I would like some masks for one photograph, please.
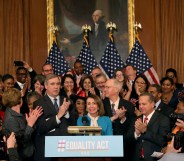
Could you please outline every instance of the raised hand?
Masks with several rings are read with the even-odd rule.
[[[65,97],[63,103],[60,107],[57,115],[58,119],[59,119],[65,115],[68,110],[71,103],[68,99],[68,102]]]
[[[142,122],[142,120],[140,118],[136,120],[135,125],[135,129],[137,132],[135,133],[140,132],[136,135],[141,135],[139,134],[144,133],[147,131],[147,124]]]
[[[96,93],[94,89],[94,86],[93,88],[89,88],[91,89],[89,90],[91,94],[97,95],[96,94]]]
[[[127,116],[125,115],[127,110],[123,107],[125,106],[122,106],[122,108],[116,110],[117,115],[118,113],[118,117],[119,119],[123,119]]]
[[[26,114],[26,118],[28,126],[33,127],[38,118],[43,114],[43,110],[42,107],[37,106],[34,110],[30,111],[30,113],[28,114]]]

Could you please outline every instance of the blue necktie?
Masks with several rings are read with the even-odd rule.
[[[59,109],[59,107],[57,103],[57,99],[55,97],[54,102],[54,106],[57,112]]]

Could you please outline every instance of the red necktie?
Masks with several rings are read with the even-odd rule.
[[[146,116],[144,119],[144,123],[148,124],[146,123],[148,123],[148,118]]]
[[[143,145],[140,150],[140,158],[144,158],[144,150]],[[145,116],[143,123],[147,124],[148,122],[148,118],[146,117]]]

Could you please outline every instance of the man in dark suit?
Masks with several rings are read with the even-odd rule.
[[[61,85],[61,81],[59,77],[53,74],[49,74],[48,76],[47,74],[45,81],[46,95],[41,98],[35,102],[34,103],[33,107],[41,106],[43,109],[43,114],[39,119],[37,122],[36,126],[37,126],[36,130],[35,139],[35,148],[36,146],[35,155],[35,160],[38,161],[53,161],[58,160],[55,158],[46,158],[44,157],[45,142],[45,136],[55,136],[68,135],[67,128],[69,125],[73,125],[74,119],[75,118],[71,116],[73,111],[72,106],[70,106],[70,101],[67,101],[66,98],[61,98],[59,95]]]
[[[148,91],[150,93],[153,95],[155,103],[155,110],[159,112],[168,117],[170,116],[170,114],[174,112],[174,109],[166,104],[161,100],[162,94],[162,90],[161,86],[156,84],[153,84],[149,86]]]
[[[113,134],[116,135],[123,135],[125,136],[128,130],[128,129],[135,117],[133,104],[126,100],[123,100],[125,99],[119,97],[119,92],[121,91],[122,87],[122,83],[121,83],[115,79],[110,79],[106,81],[105,86],[104,92],[106,97],[103,101],[105,111],[105,115],[109,116],[111,119],[113,127]],[[128,151],[129,147],[130,146],[126,145],[126,140],[124,137],[124,159],[126,158],[128,154],[131,154]],[[123,160],[123,158],[118,158],[119,160]],[[117,158],[114,159],[117,160]]]
[[[24,61],[23,62],[23,66],[18,67],[16,71],[16,77],[17,81],[15,82],[14,87],[15,88],[21,91],[23,102],[23,104],[21,108],[21,112],[22,114],[29,113],[29,110],[27,104],[26,99],[28,92],[29,92],[31,91],[31,87],[32,83],[31,82],[34,78],[36,76],[36,72],[29,66],[29,64]]]
[[[154,106],[155,105],[154,101],[154,97],[149,93],[144,93],[139,96],[139,108],[142,114],[135,122],[135,123],[132,127],[128,133],[127,139],[128,137],[130,141],[134,140],[135,141],[135,145],[132,150],[131,152],[135,151],[134,152],[134,155],[132,152],[133,159],[134,161],[138,161],[142,160],[147,161],[153,161],[158,160],[155,158],[150,156],[155,152],[160,152],[162,147],[164,143],[164,137],[162,137],[168,133],[170,129],[170,125],[169,118],[155,111]]]

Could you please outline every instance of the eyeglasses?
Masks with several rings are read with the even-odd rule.
[[[74,84],[74,82],[66,82],[68,81],[64,82],[64,84]]]
[[[96,84],[104,84],[106,82],[96,82]]]
[[[124,75],[122,74],[116,74],[116,77],[122,77]]]
[[[140,84],[143,85],[147,83],[143,82],[135,81],[136,84]]]
[[[52,72],[54,70],[52,69],[47,69],[49,70],[44,70],[44,72]]]

